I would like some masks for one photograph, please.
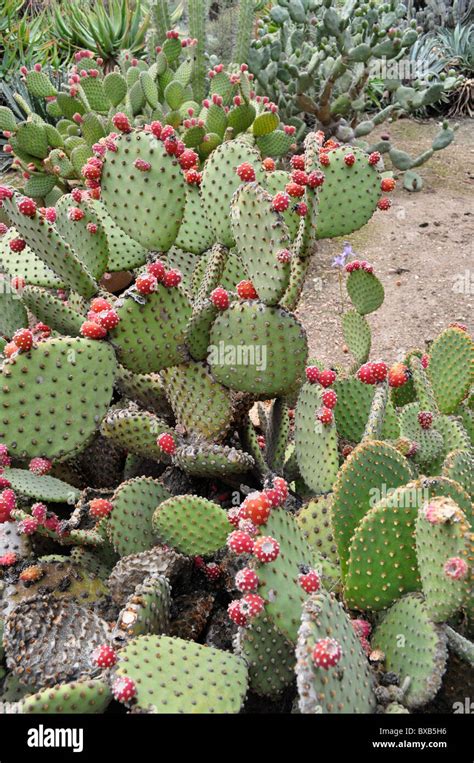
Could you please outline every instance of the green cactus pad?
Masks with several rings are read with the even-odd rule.
[[[301,625],[299,631],[296,652],[296,671],[300,712],[307,714],[315,714],[374,713],[376,704],[373,679],[367,659],[349,618],[339,602],[332,595],[322,592],[311,596],[304,604]],[[337,665],[326,670],[315,666],[312,659],[312,652],[316,643],[320,640],[329,637],[334,639],[340,644],[342,655]]]
[[[246,660],[249,672],[249,689],[260,696],[277,697],[294,681],[294,665],[295,661],[294,646],[288,642],[268,618],[263,615],[260,615],[251,622],[251,627],[239,628],[236,644],[236,652]]]
[[[317,239],[330,238],[350,234],[357,230],[367,223],[375,211],[381,194],[380,187],[380,177],[377,169],[369,164],[367,155],[364,151],[353,146],[344,146],[329,152],[330,165],[323,167],[325,181],[319,192],[319,212],[317,220]],[[350,153],[354,154],[357,160],[353,166],[347,166],[344,161],[344,156]]]
[[[217,134],[223,139],[228,123],[226,113],[223,107],[212,102],[206,112],[206,128],[208,132]]]
[[[19,494],[23,496],[33,498],[39,501],[45,501],[49,503],[62,503],[73,504],[78,500],[80,493],[78,489],[55,477],[48,475],[38,476],[28,470],[22,469],[12,468],[4,471],[3,475],[11,484],[12,489]]]
[[[443,476],[455,481],[474,499],[474,460],[469,450],[454,450],[449,453],[443,463],[441,472]]]
[[[368,441],[355,448],[341,469],[334,488],[334,500],[332,512],[332,518],[343,574],[346,574],[349,557],[349,547],[353,532],[363,517],[377,501],[377,491],[388,490],[407,483],[411,477],[410,469],[406,460],[391,446],[384,442]]]
[[[4,287],[0,294],[0,334],[5,337],[11,338],[16,331],[21,328],[27,327],[28,323],[28,316],[20,295],[11,285],[5,275],[0,274],[0,286]]]
[[[337,404],[334,410],[337,430],[339,436],[352,442],[357,443],[362,439],[375,392],[374,388],[361,382],[355,376],[336,380],[334,387],[338,400]],[[396,414],[392,405],[389,401],[386,408],[382,432],[383,439],[396,439],[399,435],[399,427]]]
[[[137,587],[119,614],[113,633],[113,640],[118,645],[144,634],[164,634],[169,632],[170,586],[166,578],[161,576],[150,576],[141,584]]]
[[[166,399],[164,386],[161,377],[157,373],[147,374],[135,374],[120,366],[118,366],[115,384],[119,391],[126,397],[160,416],[164,414],[168,415],[170,411],[169,405]]]
[[[11,240],[19,237],[18,233],[13,227],[8,230],[6,234],[0,238],[0,263],[2,270],[5,270],[11,277],[18,276],[23,277],[26,283],[45,287],[56,288],[64,287],[64,281],[59,278],[34,252],[29,246],[25,247],[22,252],[13,253],[8,245]]]
[[[258,182],[263,174],[260,163],[260,155],[254,148],[240,140],[223,142],[209,157],[204,167],[201,188],[202,202],[211,227],[219,243],[229,246],[234,246],[234,238],[231,225],[230,210],[231,200],[234,193],[241,184],[240,180],[236,172],[237,167],[244,162],[249,162],[254,168]]]
[[[372,647],[380,649],[385,654],[385,670],[398,674],[401,683],[409,676],[410,682],[405,698],[408,709],[414,709],[424,705],[435,697],[440,687],[445,668],[447,655],[446,644],[446,637],[441,628],[433,624],[429,618],[423,598],[417,594],[409,594],[394,604],[374,633],[371,643]]]
[[[125,98],[127,91],[127,84],[125,79],[119,72],[111,71],[104,77],[103,84],[104,94],[113,107],[117,107]]]
[[[378,610],[391,605],[403,593],[420,590],[421,586],[415,547],[415,525],[418,509],[427,501],[436,496],[446,496],[457,502],[471,516],[471,509],[469,497],[456,482],[443,478],[415,481],[391,491],[368,511],[356,528],[350,544],[350,553],[345,581],[345,597],[348,604],[355,608]]]
[[[471,445],[469,435],[465,428],[462,419],[452,416],[440,415],[435,418],[433,424],[433,428],[441,434],[443,438],[443,447],[445,455],[451,451],[461,449],[469,449]]]
[[[266,430],[265,458],[273,472],[278,474],[282,474],[290,429],[290,423],[288,407],[282,398],[277,398],[272,404],[268,417],[268,423]]]
[[[28,353],[19,355],[5,362],[1,369],[0,409],[2,410],[0,428],[0,440],[8,444],[11,452],[20,458],[43,456],[57,459],[84,446],[97,427],[111,400],[115,367],[115,360],[112,349],[106,344],[84,339],[57,338],[41,342]],[[26,385],[30,378],[32,386]]]
[[[91,206],[98,218],[107,239],[108,252],[107,271],[114,272],[137,268],[145,263],[147,255],[147,250],[125,233],[125,231],[115,223],[107,212],[105,206],[99,201],[92,201]]]
[[[17,123],[14,115],[10,108],[4,106],[0,106],[0,130],[13,132],[16,130]]]
[[[180,639],[163,636],[150,635],[137,638],[120,651],[116,674],[131,677],[137,688],[136,701],[138,708],[158,714],[183,713],[187,714],[216,713],[239,713],[247,688],[247,670],[243,659],[223,651]]]
[[[454,652],[459,657],[471,666],[474,665],[474,644],[466,638],[452,629],[449,625],[445,625],[445,632],[447,637],[450,650]]]
[[[49,267],[75,291],[87,298],[92,296],[97,290],[97,286],[92,276],[83,265],[75,253],[59,234],[55,227],[37,214],[34,218],[27,217],[19,212],[17,205],[19,196],[3,202],[6,212],[20,235],[37,255]]]
[[[56,229],[62,237],[76,253],[86,270],[92,274],[94,278],[99,279],[107,268],[108,251],[107,238],[99,223],[96,233],[89,232],[87,227],[90,223],[97,224],[98,220],[94,212],[94,207],[90,206],[83,202],[75,202],[70,194],[64,194],[56,205]],[[84,217],[77,221],[71,221],[67,215],[71,207],[81,209],[84,213]]]
[[[94,112],[89,112],[83,116],[81,124],[81,134],[88,147],[92,149],[93,145],[105,137],[105,132],[103,122]]]
[[[294,137],[287,134],[282,130],[275,130],[270,133],[261,136],[257,138],[257,145],[262,154],[262,156],[281,157],[285,156],[294,142]]]
[[[369,356],[371,347],[371,332],[370,327],[365,317],[355,310],[350,310],[343,315],[342,324],[344,339],[348,347],[356,362],[360,365],[366,362]]]
[[[346,283],[347,291],[352,302],[357,311],[362,315],[370,313],[378,309],[383,302],[384,298],[384,289],[378,278],[373,274],[360,269],[349,273]]]
[[[191,434],[195,434],[204,438],[222,440],[230,427],[233,415],[231,395],[228,389],[215,381],[210,374],[205,364],[196,361],[165,369],[162,374],[166,387],[166,393],[178,423]]]
[[[430,380],[422,364],[419,356],[415,354],[409,357],[409,366],[412,376],[411,380],[421,409],[430,411],[434,413],[438,413],[438,407]]]
[[[50,292],[35,286],[25,286],[22,292],[22,299],[24,303],[37,319],[43,322],[55,331],[74,337],[79,335],[81,327],[84,321],[84,316],[81,315],[58,298],[53,296]]]
[[[185,445],[178,447],[173,457],[173,462],[189,475],[201,477],[220,477],[224,478],[248,472],[254,465],[254,459],[249,453],[224,445],[199,443],[195,445]]]
[[[52,191],[56,184],[56,178],[50,175],[38,173],[36,173],[30,176],[25,184],[24,189],[26,195],[37,199],[41,199],[47,196]]]
[[[174,245],[166,254],[166,264],[172,268],[177,269],[182,273],[182,285],[185,290],[192,293],[192,279],[194,270],[198,262],[202,259],[201,255],[196,255],[189,251],[185,251]]]
[[[298,465],[301,475],[308,487],[316,493],[330,492],[337,477],[339,465],[337,435],[336,428],[334,422],[328,425],[322,424],[317,418],[318,411],[322,408],[322,387],[314,384],[305,383],[299,393],[295,414],[295,442]]]
[[[111,691],[106,681],[99,678],[61,684],[50,688],[44,689],[34,694],[31,694],[20,701],[19,712],[23,714],[100,714],[104,712],[112,699]]]
[[[43,71],[37,71],[33,69],[27,73],[25,81],[26,86],[30,94],[37,98],[43,98],[55,96],[57,95],[57,91],[48,76]]]
[[[277,258],[278,251],[289,249],[291,244],[289,232],[283,219],[272,207],[272,196],[256,183],[245,183],[234,194],[231,205],[232,230],[242,263],[262,302],[271,305],[277,304],[288,286],[290,267],[289,263],[280,263]]]
[[[154,138],[151,133],[139,132],[121,135],[116,141],[117,151],[107,153],[104,163],[101,184],[102,192],[101,196],[109,214],[118,225],[122,226],[126,233],[146,248],[167,251],[175,241],[184,211],[186,197],[185,190],[185,182],[178,162],[166,153],[162,143]],[[151,163],[150,172],[142,172],[134,166],[134,162],[138,157]],[[159,225],[154,224],[158,216],[161,221]]]
[[[206,262],[203,270],[202,279],[197,290],[196,297],[196,302],[198,303],[206,299],[216,287],[220,285],[222,276],[228,257],[228,252],[227,248],[220,244],[214,244],[208,255],[206,255]]]
[[[72,548],[70,557],[72,561],[85,571],[87,574],[105,581],[107,579],[118,560],[117,556],[108,542],[100,546],[91,547],[83,546],[76,546]]]
[[[307,354],[307,345],[305,333],[302,327],[291,314],[279,308],[266,306],[256,301],[246,301],[233,304],[216,318],[211,331],[208,361],[213,375],[217,381],[236,390],[271,397],[285,393],[292,387],[303,373]],[[286,359],[283,367],[280,361],[282,357]]]
[[[265,600],[265,614],[291,643],[295,643],[297,635],[302,602],[308,597],[298,582],[301,565],[320,566],[317,555],[304,538],[303,534],[294,517],[283,509],[272,509],[270,516],[262,529],[262,535],[267,535],[277,540],[280,546],[279,556],[273,561],[268,563],[255,563],[260,582],[259,593]]]
[[[173,496],[160,504],[153,515],[152,522],[153,530],[157,536],[164,543],[171,546],[179,552],[190,556],[212,554],[224,546],[228,535],[231,528],[224,510],[216,504],[206,499],[191,495]]]
[[[286,185],[291,181],[290,173],[282,170],[276,170],[271,172],[265,172],[263,179],[261,181],[262,186],[273,195],[284,190]],[[288,229],[291,240],[294,241],[297,235],[301,218],[295,214],[291,206],[281,214]]]
[[[122,557],[148,550],[156,544],[156,538],[152,528],[152,516],[157,506],[169,498],[170,494],[159,481],[146,477],[139,477],[122,483],[115,492],[111,500],[113,508],[108,525],[107,532],[116,552]]]
[[[133,453],[161,461],[162,452],[156,443],[158,436],[164,432],[172,432],[169,426],[162,420],[148,411],[141,410],[132,405],[128,408],[112,408],[102,420],[100,430],[102,435],[108,438],[121,447]]]
[[[209,299],[195,302],[192,315],[186,330],[186,338],[187,346],[192,357],[196,360],[203,360],[207,357],[210,340],[210,332],[214,321],[218,313],[218,309],[214,305]]]
[[[467,595],[470,582],[468,576],[460,579],[451,579],[445,573],[444,566],[448,559],[455,557],[463,559],[467,563],[469,558],[470,542],[469,530],[465,515],[451,499],[437,498],[430,501],[430,506],[438,506],[441,510],[453,512],[451,518],[440,524],[432,524],[426,517],[423,508],[419,510],[416,522],[416,552],[427,614],[435,622],[443,622],[453,617],[459,609],[460,610]]]
[[[15,136],[13,146],[15,148],[17,144],[19,150],[31,154],[33,158],[45,159],[48,154],[48,140],[46,131],[43,125],[32,122],[23,122],[18,126]]]
[[[418,464],[425,468],[430,464],[434,462],[442,455],[444,443],[442,434],[434,428],[427,429],[423,429],[418,422],[418,414],[420,410],[418,403],[411,403],[403,407],[399,415],[400,431],[401,436],[409,439],[413,442],[417,442],[417,449],[413,459]]]
[[[116,351],[119,362],[134,373],[150,373],[157,372],[169,366],[176,365],[185,359],[184,347],[186,326],[191,314],[191,307],[185,293],[178,287],[168,289],[159,283],[157,290],[139,301],[134,298],[136,292],[128,291],[114,305],[120,319],[118,326],[110,332],[110,339]]]
[[[461,401],[466,397],[473,382],[474,374],[474,344],[467,332],[457,328],[449,328],[436,338],[431,347],[428,373],[439,408],[442,413],[449,414],[454,412]]]
[[[200,193],[196,186],[187,184],[186,189],[186,202],[182,219],[178,234],[175,241],[176,246],[187,252],[196,254],[200,254],[210,248],[214,241],[214,238],[203,203],[202,202]]]
[[[333,497],[331,493],[311,500],[299,510],[296,519],[308,543],[322,558],[327,560],[332,565],[338,568],[339,561],[332,523],[331,512]]]

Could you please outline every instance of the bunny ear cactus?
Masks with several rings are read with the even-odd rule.
[[[384,663],[387,670],[397,673],[402,681],[409,676],[410,681],[405,700],[409,709],[414,709],[423,705],[434,697],[439,690],[446,665],[447,652],[445,635],[441,628],[433,623],[429,616],[422,596],[418,594],[408,594],[393,605],[375,630],[371,642],[371,646],[381,650],[385,658]]]
[[[430,501],[419,511],[416,523],[416,552],[427,612],[434,622],[442,622],[448,620],[467,602],[472,584],[472,576],[469,566],[471,559],[472,529],[462,511],[452,500],[438,498]]]
[[[307,714],[332,713],[374,713],[376,702],[374,688],[374,680],[371,674],[367,659],[351,621],[335,598],[324,591],[311,596],[304,604],[296,651],[296,671],[300,712]]]
[[[0,571],[13,579],[6,598],[24,609],[9,607],[5,625],[8,672],[16,677],[24,658],[39,679],[28,683],[39,695],[29,706],[77,707],[77,684],[105,680],[113,698],[132,712],[240,711],[247,690],[274,699],[293,691],[296,670],[301,712],[374,711],[376,703],[367,637],[351,623],[342,606],[367,611],[378,623],[373,645],[384,651],[387,667],[408,675],[419,643],[410,634],[410,654],[399,656],[391,640],[398,614],[404,623],[406,600],[422,611],[423,658],[414,675],[420,684],[436,672],[444,618],[473,611],[470,575],[460,576],[471,553],[467,546],[472,514],[467,487],[470,449],[467,427],[471,340],[460,328],[450,328],[434,342],[427,360],[412,352],[404,365],[370,361],[369,315],[383,301],[383,287],[366,262],[347,270],[347,288],[352,307],[345,319],[358,374],[308,363],[307,337],[294,311],[319,239],[348,233],[364,225],[383,203],[377,163],[358,148],[339,147],[310,132],[288,173],[263,154],[293,137],[280,126],[276,110],[254,97],[246,73],[212,69],[210,101],[187,127],[175,116],[190,98],[188,72],[179,62],[178,39],[172,34],[152,65],[124,65],[119,77],[82,81],[74,98],[94,104],[126,81],[125,111],[97,113],[100,126],[83,106],[82,135],[105,132],[83,163],[86,190],[75,188],[53,207],[38,208],[34,200],[2,187],[1,200],[13,224],[1,254],[7,276],[25,280],[23,305],[43,324],[10,326],[2,367],[1,406]],[[43,637],[38,655],[17,640],[41,614],[71,647],[61,665],[59,652],[51,663]],[[420,497],[431,502],[455,502],[455,521],[425,526],[419,513]],[[215,627],[235,590],[227,612],[237,629],[234,654],[214,647]],[[97,480],[100,492],[76,494],[87,483],[85,468],[104,470],[101,452],[110,448],[116,460],[112,478]],[[94,683],[80,707],[103,707],[111,696]],[[42,599],[42,585],[56,582],[67,563],[71,584]],[[80,624],[100,654],[77,657]],[[118,297],[104,291],[111,273],[127,269]],[[54,553],[72,547],[68,561],[38,557],[44,544]],[[22,597],[24,579],[36,594],[30,614]],[[209,646],[180,638],[184,611],[191,635]],[[159,117],[156,113],[163,96],[169,110]],[[408,399],[393,392],[410,383]],[[213,677],[203,693],[201,676]],[[58,679],[64,692],[52,690]]]
[[[150,708],[153,713],[238,713],[245,697],[247,688],[247,672],[245,664],[241,658],[213,648],[167,636],[144,635],[132,640],[120,651],[116,669],[115,685],[119,686],[121,678],[125,677],[133,682],[136,690],[133,704],[143,712]]]

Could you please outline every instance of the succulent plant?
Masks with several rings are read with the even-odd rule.
[[[396,170],[405,173],[404,184],[408,190],[417,190],[422,187],[422,179],[413,171],[431,158],[434,152],[446,147],[454,138],[454,131],[445,123],[430,147],[418,156],[412,156],[394,146],[387,135],[372,144],[366,139],[377,127],[400,116],[437,102],[459,82],[457,76],[445,76],[432,82],[425,77],[407,73],[409,51],[418,39],[416,20],[407,21],[407,6],[394,0],[386,3],[358,1],[344,3],[336,8],[330,0],[292,3],[281,0],[272,4],[267,15],[261,19],[257,37],[251,44],[248,63],[262,92],[274,99],[288,123],[297,126],[297,137],[303,135],[308,126],[323,130],[326,137],[360,146],[369,152],[377,150],[387,156]],[[388,97],[375,114],[369,96],[370,79],[375,77],[381,80]]]
[[[281,125],[273,104],[256,97],[244,62],[225,71],[222,64],[215,64],[208,72],[199,40],[195,37],[181,37],[176,30],[167,30],[163,40],[150,55],[150,63],[134,57],[130,51],[123,52],[113,69],[100,57],[87,50],[78,51],[65,83],[58,84],[51,72],[38,64],[29,70],[22,66],[23,81],[29,95],[45,105],[48,122],[18,93],[15,97],[16,110],[24,116],[22,120],[7,106],[0,106],[0,129],[8,142],[3,149],[14,156],[14,166],[23,172],[25,194],[54,205],[61,194],[77,186],[77,181],[84,182],[91,189],[98,188],[97,173],[91,165],[87,165],[86,176],[82,174],[88,159],[106,151],[106,138],[121,125],[142,125],[160,120],[178,131],[182,167],[198,172],[193,152],[197,152],[201,162],[226,139],[244,132],[255,123],[254,130],[266,155],[284,155],[293,143],[294,128]],[[187,214],[192,218],[198,203],[190,187],[187,197]],[[187,240],[196,243],[196,232],[183,231],[176,243],[181,247]],[[131,241],[130,248],[138,248]],[[193,182],[199,182],[199,173]]]
[[[379,155],[325,141],[322,133],[308,133],[304,153],[292,156],[290,174],[267,159],[283,150],[274,111],[263,106],[234,138],[228,135],[206,159],[195,152],[192,166],[182,166],[178,132],[169,124],[132,125],[128,117],[116,119],[118,132],[84,159],[84,179],[93,168],[99,188],[75,188],[47,209],[18,191],[2,186],[0,197],[11,226],[0,242],[0,268],[16,289],[0,296],[7,310],[0,391],[0,573],[6,582],[0,598],[0,623],[8,673],[0,690],[17,712],[101,712],[117,701],[132,713],[240,712],[248,692],[275,700],[298,693],[301,713],[403,712],[428,702],[441,686],[448,642],[469,661],[472,600],[471,407],[473,342],[462,326],[449,327],[434,340],[427,355],[415,350],[403,364],[370,359],[370,314],[383,303],[384,289],[369,263],[352,260],[344,266],[349,307],[342,316],[346,338],[355,362],[347,371],[308,361],[307,335],[294,313],[318,239],[351,234],[389,205],[377,166]],[[400,674],[400,688],[385,693],[377,683],[374,652],[386,670]],[[224,647],[214,634],[227,609],[230,619]],[[235,85],[219,70],[210,81],[221,90]],[[463,615],[466,635],[445,629]],[[402,651],[395,636],[402,631],[406,640]]]

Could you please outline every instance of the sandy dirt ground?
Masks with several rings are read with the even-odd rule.
[[[385,288],[385,302],[378,311],[368,316],[372,331],[372,360],[379,357],[389,361],[403,357],[406,350],[432,340],[449,322],[460,321],[474,327],[474,131],[472,122],[466,120],[459,123],[455,141],[447,149],[435,153],[430,162],[418,170],[424,181],[424,189],[415,193],[404,191],[400,180],[395,192],[390,195],[393,205],[389,212],[377,212],[366,226],[348,238],[357,257],[370,261]],[[333,239],[321,242],[311,264],[298,312],[308,334],[311,355],[329,364],[351,365],[350,356],[343,354],[344,342],[340,324],[341,302],[338,270],[330,266],[334,256],[342,251],[344,239]],[[439,128],[435,121],[423,122],[404,120],[390,127],[388,131],[398,148],[418,154],[430,146],[432,138]]]

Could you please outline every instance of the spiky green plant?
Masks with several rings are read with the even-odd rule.
[[[170,124],[133,125],[125,113],[116,122],[117,133],[96,144],[81,174],[101,187],[77,188],[47,210],[19,192],[2,186],[0,198],[11,225],[0,242],[0,263],[6,287],[0,295],[4,343],[0,391],[1,423],[0,568],[6,584],[0,625],[7,673],[1,696],[18,712],[103,712],[111,701],[123,702],[131,712],[240,712],[248,691],[277,702],[283,695],[296,700],[302,713],[405,712],[428,703],[441,687],[449,644],[469,661],[472,649],[467,637],[472,627],[472,419],[473,343],[464,326],[450,326],[434,340],[426,357],[416,350],[392,368],[370,360],[370,315],[383,304],[384,288],[368,262],[346,261],[347,302],[343,318],[346,340],[355,361],[351,368],[333,370],[308,360],[307,334],[294,313],[318,239],[351,234],[389,204],[381,195],[380,155],[325,142],[321,133],[309,133],[290,175],[267,157],[282,155],[289,139],[271,106],[255,108],[245,73],[241,71],[239,99],[227,113],[216,100],[207,106],[206,122],[232,121],[238,137],[225,139],[206,157],[202,150],[186,154]],[[399,675],[399,685],[379,685],[372,664],[383,660],[383,670]],[[236,627],[224,643],[214,635],[227,609]],[[229,99],[234,82],[219,69],[211,85]],[[444,628],[447,617],[453,626],[464,622],[464,633]]]

